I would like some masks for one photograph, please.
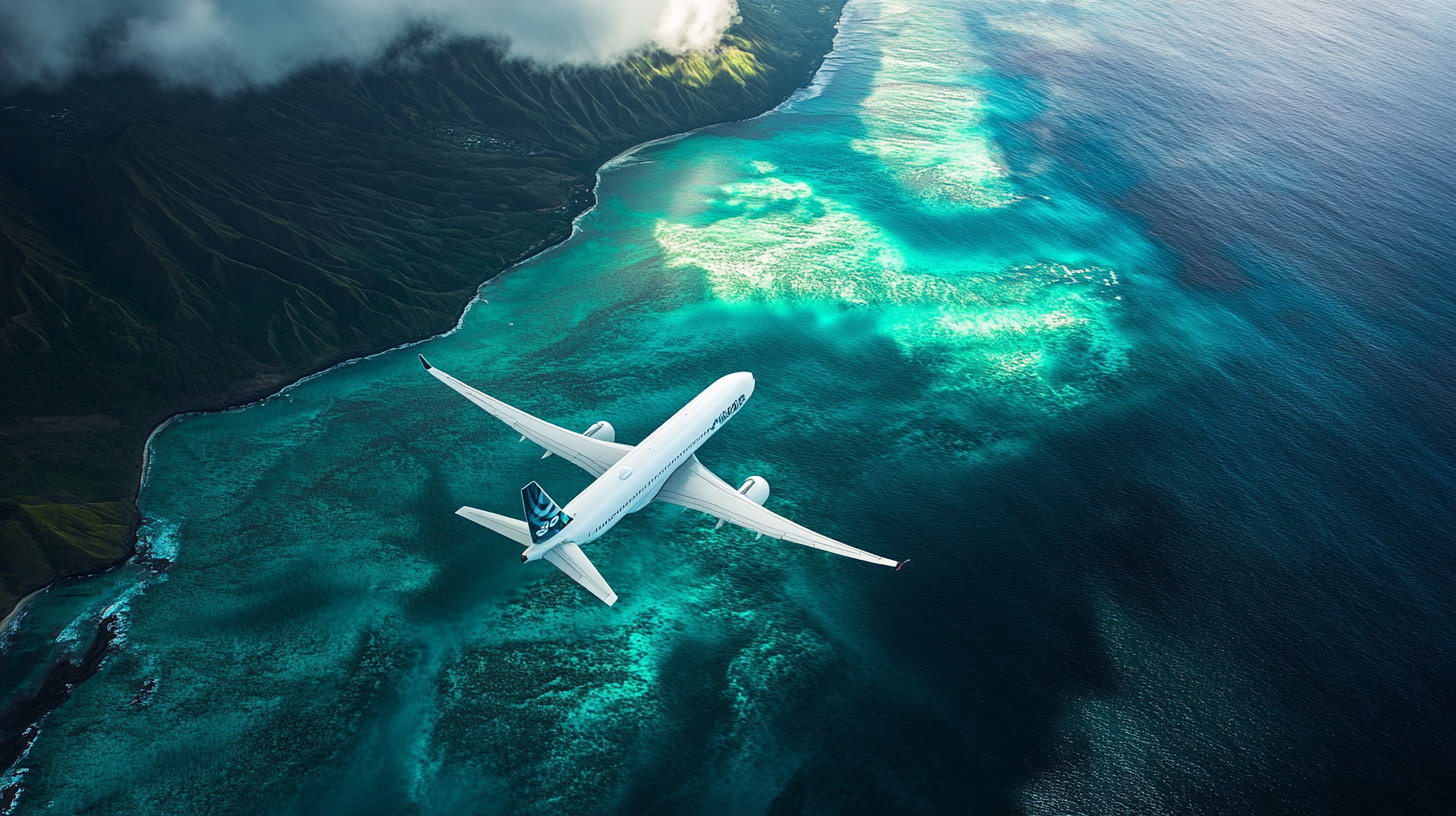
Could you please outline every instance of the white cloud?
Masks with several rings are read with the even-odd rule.
[[[436,33],[436,41],[480,37],[508,41],[513,55],[548,65],[607,63],[648,45],[679,53],[707,49],[717,44],[736,13],[736,0],[0,0],[0,77],[9,85],[62,81],[82,69],[133,66],[149,70],[167,83],[223,91],[278,81],[302,67],[323,62],[365,63],[377,58],[407,33],[424,28]]]

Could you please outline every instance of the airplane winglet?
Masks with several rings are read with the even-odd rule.
[[[894,570],[898,571],[906,564],[912,559],[906,559],[897,563]]]
[[[422,354],[418,354],[419,359],[423,366],[426,370],[430,370],[433,368],[423,356]]]

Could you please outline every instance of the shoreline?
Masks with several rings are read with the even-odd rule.
[[[827,58],[834,53],[833,49],[823,55],[808,81],[795,89],[775,106],[751,117],[723,121],[645,141],[627,148],[603,162],[595,169],[591,205],[572,218],[570,232],[559,241],[548,245],[519,259],[480,282],[451,327],[428,336],[353,356],[293,380],[262,397],[222,407],[191,410],[172,414],[157,424],[149,434],[144,445],[140,477],[133,506],[146,484],[152,461],[151,446],[157,435],[174,422],[188,417],[244,410],[284,395],[294,388],[345,366],[376,358],[388,353],[411,348],[439,338],[447,337],[459,330],[475,303],[483,300],[482,291],[486,286],[519,267],[544,256],[562,247],[581,232],[580,222],[600,205],[599,191],[603,182],[603,174],[642,149],[681,140],[702,132],[727,125],[755,120],[778,112],[790,104],[817,96],[824,86],[816,86]],[[843,19],[843,11],[834,24],[836,43]],[[800,97],[805,90],[814,90],[812,94]],[[133,533],[133,550],[136,537]]]
[[[136,558],[139,529],[147,521],[141,513],[138,501],[149,477],[154,460],[152,445],[157,436],[173,423],[187,417],[240,411],[284,395],[294,388],[342,367],[420,345],[452,334],[459,330],[470,311],[482,298],[482,289],[500,277],[563,246],[581,233],[580,221],[594,211],[600,203],[599,191],[603,182],[603,174],[638,151],[656,145],[674,142],[717,127],[759,119],[777,112],[796,102],[817,96],[823,86],[817,85],[826,62],[835,52],[847,3],[835,21],[831,48],[820,57],[807,81],[794,89],[774,106],[753,116],[722,121],[652,139],[630,146],[600,164],[595,170],[591,204],[572,218],[570,231],[561,239],[526,255],[481,281],[463,305],[455,322],[447,329],[426,336],[355,355],[297,377],[263,396],[228,405],[201,408],[174,413],[159,421],[149,433],[144,444],[137,487],[130,501],[136,520],[124,552],[121,557],[93,571],[61,576],[26,595],[0,622],[0,633],[15,619],[23,618],[23,610],[37,598],[65,581],[100,574]]]
[[[12,621],[16,622],[18,628],[18,621],[24,614],[29,605],[40,596],[47,593],[61,581],[80,576],[67,576],[31,592],[19,600],[12,609],[0,622],[0,638],[3,638]]]

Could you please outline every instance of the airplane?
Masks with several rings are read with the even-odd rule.
[[[584,433],[576,433],[543,420],[488,395],[435,368],[420,354],[422,366],[436,378],[528,439],[545,449],[542,460],[554,454],[586,470],[596,479],[564,507],[558,506],[534,480],[521,489],[525,521],[466,506],[455,513],[524,546],[521,563],[545,559],[611,607],[618,597],[580,548],[608,533],[623,517],[658,501],[706,513],[719,519],[715,530],[729,522],[764,535],[900,570],[906,562],[884,558],[828,538],[762,507],[771,490],[764,477],[753,475],[735,489],[701,464],[694,452],[742,408],[756,386],[752,374],[743,371],[720,378],[634,447],[616,442],[614,426],[605,421],[595,422]]]

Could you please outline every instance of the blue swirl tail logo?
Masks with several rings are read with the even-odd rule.
[[[562,510],[536,482],[532,481],[522,489],[522,498],[526,521],[530,530],[532,543],[536,544],[548,538],[566,526],[572,520]]]

